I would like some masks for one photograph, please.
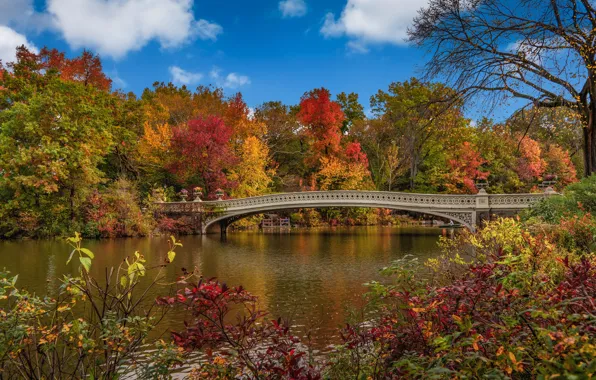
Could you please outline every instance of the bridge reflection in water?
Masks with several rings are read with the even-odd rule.
[[[459,223],[473,231],[482,221],[490,219],[492,215],[505,216],[513,215],[550,195],[557,194],[549,187],[544,193],[520,194],[489,194],[483,190],[474,195],[425,194],[373,191],[320,191],[274,194],[248,198],[211,201],[169,202],[156,202],[157,212],[171,217],[186,217],[190,219],[196,233],[205,234],[219,232],[224,234],[231,223],[251,215],[290,209],[342,207],[379,208],[413,212],[435,216]]]

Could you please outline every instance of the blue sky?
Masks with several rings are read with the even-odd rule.
[[[421,73],[425,57],[423,52],[406,44],[405,32],[417,10],[426,4],[425,0],[194,0],[0,0],[0,59],[11,60],[14,46],[25,43],[33,48],[54,47],[74,57],[85,48],[101,55],[105,70],[114,80],[114,87],[139,94],[156,81],[172,81],[192,87],[211,84],[223,87],[228,95],[241,90],[249,106],[254,107],[268,100],[278,100],[295,105],[305,91],[324,86],[336,94],[343,91],[358,93],[366,109],[370,96],[394,81],[403,81]]]

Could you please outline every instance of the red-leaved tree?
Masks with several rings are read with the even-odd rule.
[[[80,56],[70,59],[66,57],[64,53],[54,49],[43,48],[38,54],[29,50],[24,45],[17,48],[17,60],[6,64],[6,67],[13,76],[22,78],[37,75],[41,78],[43,74],[56,74],[63,80],[73,82],[77,82],[97,88],[104,91],[108,91],[111,89],[112,81],[103,71],[103,67],[100,57],[86,50],[84,50]],[[4,68],[0,61],[0,73]]]
[[[478,191],[475,185],[476,180],[488,178],[489,172],[481,170],[481,166],[487,162],[477,150],[475,146],[468,142],[464,142],[459,150],[453,152],[452,158],[447,162],[450,170],[447,174],[446,182],[446,186],[449,191],[455,193],[475,193]]]
[[[234,185],[229,182],[226,176],[226,171],[236,163],[237,159],[228,145],[233,132],[231,128],[227,126],[221,118],[214,116],[198,119],[189,121],[187,125],[173,128],[172,149],[175,158],[169,166],[169,170],[173,173],[180,184],[203,183],[208,193],[212,193],[218,188],[229,188]]]
[[[81,82],[86,85],[91,85],[99,89],[107,91],[111,90],[112,81],[104,73],[100,57],[86,50],[84,50],[80,56],[70,59],[66,58],[64,53],[60,52],[56,49],[51,49],[43,48],[40,52],[38,58],[43,69],[49,70],[53,69],[59,72],[61,79],[69,81]]]
[[[331,100],[330,92],[326,88],[321,88],[310,91],[301,98],[298,120],[307,128],[306,131],[307,136],[313,139],[313,148],[316,158],[336,153],[340,151],[341,133],[341,127],[345,117],[339,104]]]

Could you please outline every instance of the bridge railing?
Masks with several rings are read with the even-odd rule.
[[[421,194],[413,193],[387,192],[375,191],[314,191],[306,192],[272,194],[247,198],[198,202],[164,202],[158,203],[158,209],[163,212],[172,213],[193,213],[213,211],[231,211],[258,208],[279,205],[294,205],[298,208],[302,207],[322,205],[353,206],[389,205],[413,208],[452,209],[504,209],[511,208],[518,209],[527,207],[549,195],[545,193],[521,194],[490,194],[482,193],[475,195]]]

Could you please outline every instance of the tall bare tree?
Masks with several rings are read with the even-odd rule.
[[[458,90],[460,95],[472,97],[482,92],[489,92],[494,95],[490,99],[497,101],[512,97],[526,101],[525,107],[566,107],[574,109],[581,116],[583,132],[583,147],[586,176],[596,172],[596,22],[596,5],[594,0],[429,0],[428,6],[422,9],[409,32],[410,40],[419,46],[428,48],[432,56],[426,67],[429,77],[442,79]]]

